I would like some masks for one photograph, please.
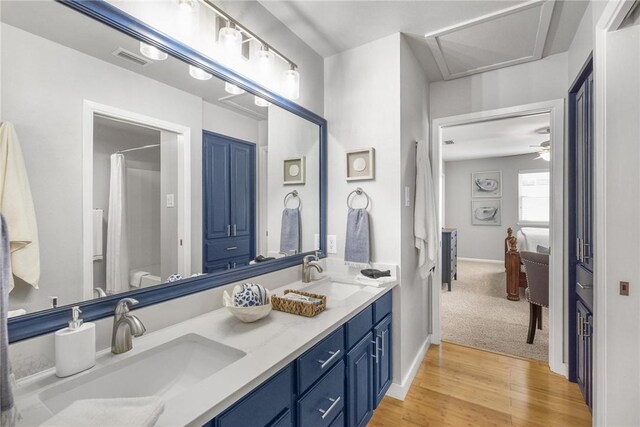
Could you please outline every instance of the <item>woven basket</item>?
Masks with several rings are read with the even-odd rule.
[[[326,309],[326,296],[324,295],[315,294],[297,290],[290,290],[288,289],[284,291],[285,295],[290,292],[310,297],[321,299],[322,303],[318,305],[300,301],[295,301],[276,296],[275,295],[271,296],[272,309],[298,315],[309,317],[314,317]]]

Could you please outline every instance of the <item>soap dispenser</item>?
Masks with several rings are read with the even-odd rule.
[[[72,308],[72,320],[68,323],[68,327],[60,330],[55,333],[55,348],[56,376],[61,377],[66,377],[87,370],[95,365],[95,323],[83,323],[83,320],[79,318],[81,311],[77,305]]]

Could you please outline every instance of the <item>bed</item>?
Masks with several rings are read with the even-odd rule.
[[[513,230],[510,226],[507,231],[507,236],[504,243],[507,299],[514,301],[520,300],[520,295],[519,288],[527,288],[527,283],[520,256],[521,251],[549,253],[549,228],[525,227],[519,229],[516,236],[513,235]]]

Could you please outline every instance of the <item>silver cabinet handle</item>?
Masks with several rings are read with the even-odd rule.
[[[227,236],[231,236],[231,226],[229,223],[227,226]]]
[[[335,406],[340,402],[341,398],[340,396],[335,399],[331,398],[327,399],[333,403],[326,410],[320,409],[317,410],[322,414],[322,419],[325,419],[332,411],[335,407]]]
[[[581,240],[578,236],[578,238],[576,238],[576,259],[577,261],[581,261],[581,254],[580,256],[581,250]]]
[[[376,364],[378,364],[378,350],[379,352],[378,343],[378,337],[377,334],[374,341],[373,339],[370,343],[374,345],[374,350],[372,354],[372,359],[373,357],[376,361]]]
[[[383,330],[382,333],[381,338],[382,342],[381,349],[381,357],[385,357],[385,335],[386,331]]]
[[[585,337],[589,337],[591,336],[590,327],[591,325],[589,321],[585,319],[584,318],[582,323],[583,327],[583,331],[582,336]]]
[[[233,262],[233,268],[236,268],[236,264],[237,266],[236,262]]]
[[[237,234],[237,225],[235,224],[233,224],[233,235],[236,236]]]
[[[585,255],[586,253],[585,249],[587,248],[585,247],[590,247],[591,245],[587,243],[584,242],[584,239],[582,242],[582,260],[584,263],[584,260],[589,259],[592,257],[590,256]]]
[[[337,350],[335,351],[328,351],[328,352],[331,356],[326,360],[317,360],[317,362],[321,364],[321,369],[323,369],[341,354],[341,350]]]
[[[578,314],[577,312],[578,333],[578,336],[581,337],[583,336],[583,319],[579,312]]]
[[[235,250],[238,248],[235,246],[231,247],[227,247],[226,250],[229,251]]]
[[[576,282],[578,287],[585,290],[590,289],[594,288],[593,287],[591,284],[591,286],[587,286],[583,285],[579,282]]]

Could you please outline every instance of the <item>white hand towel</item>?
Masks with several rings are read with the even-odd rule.
[[[438,233],[436,207],[436,194],[434,188],[431,166],[426,143],[420,142],[417,147],[416,165],[417,169],[416,178],[416,192],[414,218],[414,224],[415,246],[419,252],[419,257],[418,264],[421,277],[426,278],[429,276],[431,269],[435,267],[437,256]]]
[[[367,277],[359,273],[354,279],[362,284],[370,286],[374,286],[378,287],[396,280],[394,277],[381,277],[377,279]]]
[[[10,239],[11,265],[12,274],[9,279],[9,292],[14,288],[14,275],[37,289],[40,276],[40,266],[38,232],[35,210],[26,169],[18,137],[13,125],[7,121],[0,125],[0,212],[5,218],[7,225]]]
[[[148,397],[101,399],[94,399],[80,400],[75,402],[43,423],[41,426],[52,427],[150,427],[154,426],[164,409],[164,403],[161,398],[153,396]]]
[[[93,261],[99,261],[103,259],[103,215],[104,211],[101,209],[93,209]]]
[[[24,309],[17,309],[15,310],[9,310],[8,313],[8,318],[10,318],[19,316],[27,314],[27,311]]]

